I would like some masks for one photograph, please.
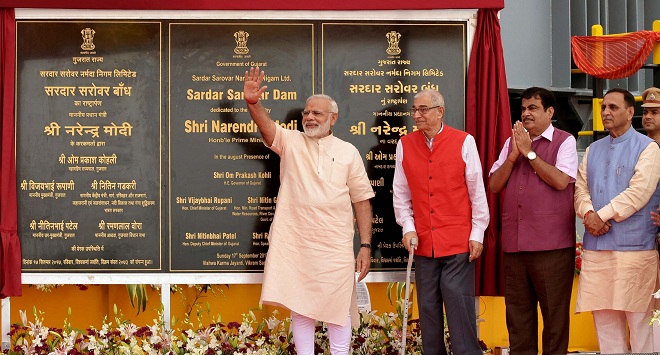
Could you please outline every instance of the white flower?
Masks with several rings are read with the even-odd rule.
[[[60,343],[54,350],[54,351],[49,353],[49,355],[67,355],[68,350],[70,350],[64,343]]]
[[[23,325],[27,325],[28,323],[26,311],[23,310],[19,310],[20,320],[21,318],[21,324]]]
[[[218,348],[220,344],[218,342],[216,337],[212,337],[209,342],[208,348],[209,347],[211,349],[218,349]]]
[[[269,331],[272,331],[281,321],[275,317],[273,316],[272,316],[266,320],[266,323],[268,327]]]
[[[109,326],[108,324],[103,324],[103,325],[100,331],[99,332],[99,336],[101,337],[105,337],[107,335]]]
[[[73,330],[69,333],[64,332],[62,335],[63,335],[63,342],[66,346],[66,347],[70,349],[74,347],[76,340],[78,337],[78,332]]]
[[[261,337],[256,341],[256,345],[259,347],[262,347],[265,342],[265,339],[262,337]]]
[[[651,295],[653,296],[653,297],[657,299],[660,298],[660,289]]]

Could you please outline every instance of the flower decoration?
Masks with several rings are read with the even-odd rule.
[[[296,354],[290,330],[290,318],[280,318],[277,311],[259,322],[253,311],[243,314],[243,322],[214,323],[199,329],[166,329],[162,319],[155,319],[153,324],[148,326],[138,326],[115,316],[115,323],[105,320],[100,329],[91,327],[83,331],[72,329],[65,320],[65,329],[47,327],[43,325],[43,314],[34,309],[34,322],[28,322],[25,312],[21,312],[22,324],[13,324],[9,333],[11,341],[10,348],[3,350],[3,354],[16,355],[38,354],[51,355],[89,355],[93,354],[150,355],[164,354],[171,355],[236,355],[241,354],[264,355],[275,355]],[[353,330],[351,351],[350,355],[393,354],[400,354],[402,329],[402,318],[395,313],[377,314],[377,311],[364,311],[360,313],[361,325]],[[421,333],[418,319],[408,320],[407,329],[406,354],[412,355],[422,354],[421,341]],[[319,325],[316,332],[316,354],[329,354],[329,341],[325,325]]]
[[[577,242],[576,244],[575,259],[575,273],[574,271],[575,276],[579,275],[581,271],[582,263],[583,246],[582,242]]]
[[[33,309],[34,322],[29,322],[26,312],[20,311],[21,324],[13,324],[9,332],[10,348],[2,350],[4,354],[13,355],[43,354],[48,355],[90,355],[94,354],[127,355],[232,355],[246,354],[251,355],[277,355],[296,354],[290,329],[291,318],[281,317],[277,310],[268,316],[257,317],[253,309],[242,315],[242,322],[214,323],[193,328],[193,323],[189,318],[181,324],[186,328],[167,329],[161,313],[151,326],[138,326],[124,319],[115,306],[114,322],[104,319],[100,330],[93,327],[82,330],[73,329],[66,318],[62,329],[43,326],[43,313]],[[360,311],[360,326],[353,329],[350,355],[390,354],[395,355],[401,352],[403,317],[400,306],[396,312],[379,314],[375,311]],[[405,355],[422,355],[420,321],[411,318],[407,323]],[[316,354],[329,355],[329,340],[326,326],[322,323],[316,328],[315,341]],[[448,330],[445,330],[448,354],[452,354]],[[493,352],[481,342],[485,354]],[[398,300],[397,304],[406,301]]]

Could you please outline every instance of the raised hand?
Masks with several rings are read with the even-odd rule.
[[[255,68],[251,66],[250,70],[245,72],[244,85],[244,98],[248,104],[256,104],[259,100],[267,88],[267,86],[260,87],[265,75],[265,71],[260,71],[258,66]]]

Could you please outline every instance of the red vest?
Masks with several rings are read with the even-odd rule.
[[[574,203],[574,183],[570,183],[564,190],[559,191],[547,184],[535,173],[528,160],[521,156],[515,163],[504,192],[502,219],[502,247],[504,252],[535,251],[553,250],[574,247],[576,235]],[[554,167],[560,146],[571,134],[555,128],[552,141],[542,138],[532,142],[532,148],[542,160]],[[512,146],[508,146],[510,154]]]
[[[419,238],[419,242],[416,254],[429,257],[440,257],[469,252],[468,242],[472,224],[472,211],[466,183],[465,172],[466,165],[462,157],[462,147],[467,133],[444,125],[443,131],[434,137],[433,149],[429,151],[424,134],[420,131],[416,131],[401,138],[404,153],[402,163],[412,196],[412,204],[416,230]]]

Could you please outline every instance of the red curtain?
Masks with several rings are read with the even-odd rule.
[[[20,243],[17,231],[17,197],[14,122],[14,86],[15,64],[15,26],[14,9],[0,9],[0,73],[0,119],[2,123],[0,135],[0,265],[0,298],[20,296],[22,292],[21,283],[21,252]]]
[[[475,137],[485,177],[496,160],[505,140],[510,136],[511,120],[503,52],[501,41],[500,27],[496,9],[478,9],[477,23],[468,70],[466,120],[466,131]],[[490,210],[490,222],[484,238],[484,250],[476,265],[476,294],[486,296],[502,296],[504,292],[503,267],[503,253],[501,247],[501,231],[500,218],[501,202],[499,196],[489,191],[487,178],[485,178],[488,205]]]

